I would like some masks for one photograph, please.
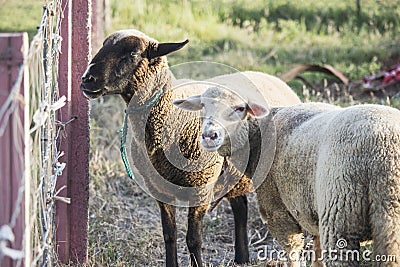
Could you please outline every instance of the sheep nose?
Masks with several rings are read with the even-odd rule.
[[[211,132],[213,133],[202,133],[202,138],[205,139],[214,140],[218,138],[218,134],[215,132]]]
[[[85,75],[81,77],[82,81],[82,83],[89,84],[87,83],[92,83],[96,82],[96,78],[93,76],[89,74]]]

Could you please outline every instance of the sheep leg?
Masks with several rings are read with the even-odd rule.
[[[186,237],[186,241],[190,256],[191,263],[190,266],[202,266],[201,250],[202,242],[202,234],[203,218],[208,208],[208,205],[202,205],[204,206],[191,207],[189,208],[188,217],[188,228]]]
[[[174,267],[178,266],[177,255],[177,236],[175,216],[176,212],[176,207],[159,201],[157,201],[160,209],[164,240],[165,244],[166,256],[166,267]]]
[[[368,230],[365,225],[369,223],[362,221],[367,218],[368,210],[368,200],[364,198],[366,194],[356,194],[356,192],[350,192],[351,188],[346,190],[342,189],[342,194],[338,193],[331,189],[330,197],[322,204],[324,208],[320,210],[319,215],[321,245],[323,249],[322,253],[322,257],[327,267],[334,266],[348,267],[353,266],[360,266],[361,254],[359,253],[360,249],[360,242],[361,238],[367,236]]]
[[[322,251],[320,241],[320,237],[318,236],[314,236],[314,247],[313,247],[315,254],[315,256],[312,263],[312,267],[321,267],[325,266],[323,262],[321,261],[322,257]]]
[[[272,235],[278,242],[287,254],[290,266],[300,266],[300,255],[304,247],[303,232],[300,226],[294,217],[289,212],[281,199],[275,182],[267,177],[257,190],[257,199],[259,206],[259,210],[261,217],[267,224]]]
[[[356,266],[360,266],[359,260],[361,259],[360,248],[360,243],[359,239],[351,238],[348,235],[345,239],[338,236],[346,236],[338,232],[335,234],[331,228],[325,228],[325,231],[331,231],[329,235],[329,233],[321,235],[324,241],[323,245],[322,257],[327,267],[335,266],[348,267]]]
[[[400,189],[399,185],[400,177],[400,165],[397,160],[392,160],[398,164],[397,175],[396,174],[396,169],[384,179],[375,179],[377,185],[370,189],[370,199],[372,202],[370,207],[371,215],[371,219],[373,246],[373,255],[370,255],[369,259],[376,259],[372,266],[400,266],[400,199],[399,201]]]
[[[229,198],[230,203],[234,217],[235,227],[235,262],[239,264],[243,264],[244,263],[249,262],[248,238],[247,231],[247,218],[248,214],[247,197],[244,195],[238,196],[233,198]]]

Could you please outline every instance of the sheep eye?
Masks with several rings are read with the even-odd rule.
[[[234,110],[234,112],[240,112],[240,113],[244,111],[245,109],[245,107],[235,107]]]

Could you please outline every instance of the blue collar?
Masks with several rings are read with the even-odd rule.
[[[129,114],[135,112],[133,111],[137,111],[145,109],[150,107],[154,105],[158,100],[163,93],[163,89],[160,89],[158,92],[145,103],[143,105],[137,106],[127,106],[129,107],[125,110],[125,114]]]
[[[126,138],[128,127],[128,115],[133,112],[142,110],[150,107],[155,104],[163,93],[163,90],[161,89],[151,98],[144,104],[140,106],[136,107],[128,107],[125,111],[125,113],[123,127],[119,132],[122,133],[120,141],[120,149],[121,157],[125,167],[125,169],[129,177],[133,179],[135,178],[128,159],[126,149]]]

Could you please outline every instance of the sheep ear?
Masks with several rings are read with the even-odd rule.
[[[201,98],[200,94],[195,96],[193,96],[186,99],[174,100],[173,103],[176,106],[182,109],[190,111],[197,111],[202,109]]]
[[[163,56],[178,50],[185,46],[189,41],[187,38],[185,41],[178,43],[160,43],[156,46],[149,46],[148,49],[147,53],[147,57],[149,60],[158,57]]]
[[[258,119],[265,117],[269,114],[269,109],[261,105],[255,103],[249,102],[247,105],[247,112],[252,116]]]

